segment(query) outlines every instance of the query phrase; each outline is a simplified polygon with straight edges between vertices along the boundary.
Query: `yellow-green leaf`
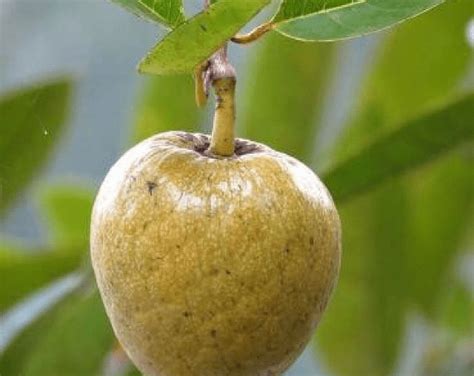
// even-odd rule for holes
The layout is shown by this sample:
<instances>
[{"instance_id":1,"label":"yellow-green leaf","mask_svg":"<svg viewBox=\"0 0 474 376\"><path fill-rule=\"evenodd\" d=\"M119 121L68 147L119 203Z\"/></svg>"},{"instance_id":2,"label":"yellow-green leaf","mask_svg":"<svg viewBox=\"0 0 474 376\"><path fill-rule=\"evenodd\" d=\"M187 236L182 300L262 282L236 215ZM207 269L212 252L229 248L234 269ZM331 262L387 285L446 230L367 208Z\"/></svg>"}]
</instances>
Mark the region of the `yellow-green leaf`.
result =
<instances>
[{"instance_id":1,"label":"yellow-green leaf","mask_svg":"<svg viewBox=\"0 0 474 376\"><path fill-rule=\"evenodd\" d=\"M474 93L444 108L411 121L386 135L381 137L355 155L326 173L323 178L334 198L338 202L343 202L376 186L407 171L414 169L420 165L456 148L463 143L474 140Z\"/></svg>"},{"instance_id":2,"label":"yellow-green leaf","mask_svg":"<svg viewBox=\"0 0 474 376\"><path fill-rule=\"evenodd\" d=\"M21 192L45 163L59 137L66 122L69 111L72 83L67 78L38 84L5 94L0 100L0 216L4 214L6 209Z\"/></svg>"},{"instance_id":3,"label":"yellow-green leaf","mask_svg":"<svg viewBox=\"0 0 474 376\"><path fill-rule=\"evenodd\" d=\"M29 294L42 287L46 284L78 268L86 251L82 249L43 250L37 250L28 253L17 250L11 251L7 248L0 248L0 273L2 281L0 285L0 312L5 310Z\"/></svg>"},{"instance_id":4,"label":"yellow-green leaf","mask_svg":"<svg viewBox=\"0 0 474 376\"><path fill-rule=\"evenodd\" d=\"M133 141L138 142L157 133L174 130L193 131L199 131L199 110L196 105L194 97L194 82L191 76L187 75L181 75L177 76L159 76L151 77L146 81L142 92L139 97L138 103L136 107L135 122L133 132Z\"/></svg>"},{"instance_id":5,"label":"yellow-green leaf","mask_svg":"<svg viewBox=\"0 0 474 376\"><path fill-rule=\"evenodd\" d=\"M78 185L59 184L46 187L41 191L40 198L40 209L48 226L47 229L50 235L50 245L55 248L70 247L84 249L88 249L90 220L91 212L94 198L94 194L92 190Z\"/></svg>"},{"instance_id":6,"label":"yellow-green leaf","mask_svg":"<svg viewBox=\"0 0 474 376\"><path fill-rule=\"evenodd\" d=\"M440 4L445 0L309 0L305 1L295 0L283 0L280 8L273 20L276 26L276 30L286 36L297 39L309 41L326 41L351 38L381 30L415 16Z\"/></svg>"},{"instance_id":7,"label":"yellow-green leaf","mask_svg":"<svg viewBox=\"0 0 474 376\"><path fill-rule=\"evenodd\" d=\"M159 23L171 28L174 28L185 20L184 11L182 3L182 0L110 0L110 1L119 5L136 15L148 21Z\"/></svg>"},{"instance_id":8,"label":"yellow-green leaf","mask_svg":"<svg viewBox=\"0 0 474 376\"><path fill-rule=\"evenodd\" d=\"M277 34L271 34L263 42L255 57L254 64L250 69L245 96L244 108L242 120L238 119L238 123L242 130L239 134L244 137L265 143L275 149L289 154L309 162L318 126L316 121L322 107L322 102L332 70L334 63L334 46L324 44L310 44L289 40Z\"/></svg>"},{"instance_id":9,"label":"yellow-green leaf","mask_svg":"<svg viewBox=\"0 0 474 376\"><path fill-rule=\"evenodd\" d=\"M82 376L87 375L101 375L105 357L110 350L115 339L101 300L98 291L83 296L79 296L62 309L58 314L44 335L36 344L25 363L21 374L25 376L54 375Z\"/></svg>"},{"instance_id":10,"label":"yellow-green leaf","mask_svg":"<svg viewBox=\"0 0 474 376\"><path fill-rule=\"evenodd\" d=\"M460 241L466 228L467 213L472 210L473 194L469 161L460 149L434 163L428 164L401 179L387 179L371 193L351 196L340 208L343 225L343 243L344 253L340 282L328 311L320 326L318 336L321 359L334 374L351 376L357 374L390 375L400 353L404 324L410 310L415 309L429 317L438 299L438 292L460 249ZM374 65L357 97L355 112L349 116L350 122L333 157L339 164L359 153L384 135L404 132L398 128L435 110L439 111L456 101L452 98L461 96L459 84L468 73L472 54L465 37L465 28L471 14L472 0L462 0L449 2L424 16L405 24L383 36L381 45L371 59ZM446 118L446 128L451 127L451 120ZM422 138L429 138L430 128ZM408 139L405 144L412 145L412 139ZM367 165L364 176L372 165ZM416 148L417 155L424 154Z\"/></svg>"},{"instance_id":11,"label":"yellow-green leaf","mask_svg":"<svg viewBox=\"0 0 474 376\"><path fill-rule=\"evenodd\" d=\"M209 57L233 36L263 8L268 4L271 0L222 0L213 4L207 9L180 25L156 45L140 63L138 68L140 73L163 74L192 73L195 67Z\"/></svg>"}]
</instances>

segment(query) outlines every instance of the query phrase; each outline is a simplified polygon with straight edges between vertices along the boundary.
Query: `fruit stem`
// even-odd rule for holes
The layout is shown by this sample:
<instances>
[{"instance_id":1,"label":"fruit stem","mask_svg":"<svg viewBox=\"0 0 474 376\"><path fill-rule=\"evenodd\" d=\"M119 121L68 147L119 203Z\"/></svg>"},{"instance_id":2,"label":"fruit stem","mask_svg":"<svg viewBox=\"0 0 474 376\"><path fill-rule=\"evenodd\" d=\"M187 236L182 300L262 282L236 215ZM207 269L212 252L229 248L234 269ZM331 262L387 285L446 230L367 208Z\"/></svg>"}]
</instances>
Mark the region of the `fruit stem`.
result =
<instances>
[{"instance_id":1,"label":"fruit stem","mask_svg":"<svg viewBox=\"0 0 474 376\"><path fill-rule=\"evenodd\" d=\"M232 156L234 153L234 135L235 113L235 98L236 76L233 66L228 62L227 58L226 45L211 57L209 61L209 76L215 91L216 103L211 140L209 149L212 154L220 156Z\"/></svg>"},{"instance_id":2,"label":"fruit stem","mask_svg":"<svg viewBox=\"0 0 474 376\"><path fill-rule=\"evenodd\" d=\"M196 101L199 107L205 105L210 85L214 87L216 102L210 145L208 150L210 154L217 156L228 157L234 155L234 136L235 114L235 99L236 73L234 68L227 59L227 42L224 45L205 62L196 68L195 74L196 80ZM210 0L204 0L204 8L207 9L210 5Z\"/></svg>"}]
</instances>

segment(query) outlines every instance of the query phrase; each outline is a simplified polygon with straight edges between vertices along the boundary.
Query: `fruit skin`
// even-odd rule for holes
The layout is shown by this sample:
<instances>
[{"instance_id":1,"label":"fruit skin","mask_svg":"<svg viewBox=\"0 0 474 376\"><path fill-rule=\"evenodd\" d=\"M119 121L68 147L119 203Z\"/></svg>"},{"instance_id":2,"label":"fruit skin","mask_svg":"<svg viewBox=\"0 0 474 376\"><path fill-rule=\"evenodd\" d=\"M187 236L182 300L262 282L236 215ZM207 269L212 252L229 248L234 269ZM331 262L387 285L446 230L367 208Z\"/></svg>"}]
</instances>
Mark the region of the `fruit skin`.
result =
<instances>
[{"instance_id":1,"label":"fruit skin","mask_svg":"<svg viewBox=\"0 0 474 376\"><path fill-rule=\"evenodd\" d=\"M113 166L103 182L94 205L91 228L91 257L100 292L116 335L135 364L146 375L174 376L253 375L278 375L288 368L305 347L323 313L338 276L341 254L339 217L328 191L312 171L295 159L259 144L237 138L235 157L221 159L208 156L205 151L209 144L209 135L168 132L151 137L131 149Z\"/></svg>"}]
</instances>

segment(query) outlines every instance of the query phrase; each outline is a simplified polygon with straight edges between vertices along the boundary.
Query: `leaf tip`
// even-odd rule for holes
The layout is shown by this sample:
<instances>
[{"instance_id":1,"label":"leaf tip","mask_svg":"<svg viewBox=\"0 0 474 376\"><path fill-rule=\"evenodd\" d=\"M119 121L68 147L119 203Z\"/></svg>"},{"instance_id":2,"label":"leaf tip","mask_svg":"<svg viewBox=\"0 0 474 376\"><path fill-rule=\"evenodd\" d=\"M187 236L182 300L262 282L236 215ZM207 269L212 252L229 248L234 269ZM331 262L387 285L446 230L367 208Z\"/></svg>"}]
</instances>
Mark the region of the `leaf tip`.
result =
<instances>
[{"instance_id":1,"label":"leaf tip","mask_svg":"<svg viewBox=\"0 0 474 376\"><path fill-rule=\"evenodd\" d=\"M151 73L149 69L149 65L145 56L141 61L139 61L136 67L137 72L140 74L144 74Z\"/></svg>"}]
</instances>

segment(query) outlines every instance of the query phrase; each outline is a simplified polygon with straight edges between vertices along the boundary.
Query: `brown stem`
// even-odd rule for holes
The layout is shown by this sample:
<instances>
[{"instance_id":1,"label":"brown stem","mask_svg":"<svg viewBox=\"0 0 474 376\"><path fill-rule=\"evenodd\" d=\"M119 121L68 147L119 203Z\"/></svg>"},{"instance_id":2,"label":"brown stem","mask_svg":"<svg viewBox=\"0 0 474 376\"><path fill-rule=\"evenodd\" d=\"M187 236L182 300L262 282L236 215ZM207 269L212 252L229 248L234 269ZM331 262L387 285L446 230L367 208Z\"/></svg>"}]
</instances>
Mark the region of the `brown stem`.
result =
<instances>
[{"instance_id":1,"label":"brown stem","mask_svg":"<svg viewBox=\"0 0 474 376\"><path fill-rule=\"evenodd\" d=\"M196 100L199 105L204 105L207 99L208 89L211 83L214 88L216 99L216 104L214 116L213 127L209 149L209 153L218 156L226 157L234 155L234 135L235 113L235 98L236 76L235 69L229 62L227 56L227 43L226 43L204 63L197 68L195 73L196 79ZM210 4L209 0L204 0L204 7L208 8Z\"/></svg>"},{"instance_id":2,"label":"brown stem","mask_svg":"<svg viewBox=\"0 0 474 376\"><path fill-rule=\"evenodd\" d=\"M271 21L264 23L253 29L253 30L246 34L241 35L237 35L232 38L231 39L232 42L240 44L247 44L257 40L269 31L273 29L274 25Z\"/></svg>"},{"instance_id":3,"label":"brown stem","mask_svg":"<svg viewBox=\"0 0 474 376\"><path fill-rule=\"evenodd\" d=\"M209 149L212 154L220 156L232 156L234 153L234 135L235 113L235 98L236 76L234 68L228 61L227 57L226 46L224 46L211 57L209 61L209 77L215 90L216 102L211 140Z\"/></svg>"}]
</instances>

